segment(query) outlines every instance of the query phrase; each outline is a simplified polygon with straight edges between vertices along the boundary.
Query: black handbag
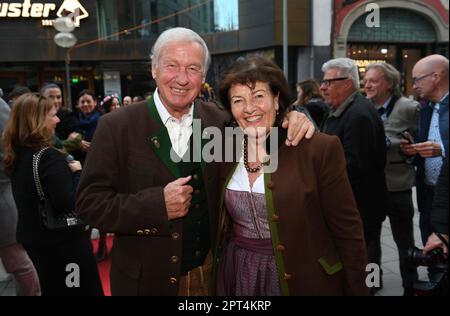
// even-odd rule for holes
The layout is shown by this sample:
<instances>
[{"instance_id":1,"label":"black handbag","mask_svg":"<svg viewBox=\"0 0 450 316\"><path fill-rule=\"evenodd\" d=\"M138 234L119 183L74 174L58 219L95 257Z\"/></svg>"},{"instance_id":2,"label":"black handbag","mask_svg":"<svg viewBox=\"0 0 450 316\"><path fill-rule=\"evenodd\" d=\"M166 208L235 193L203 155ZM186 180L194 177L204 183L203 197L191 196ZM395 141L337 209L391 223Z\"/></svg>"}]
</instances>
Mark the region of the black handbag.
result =
<instances>
[{"instance_id":1,"label":"black handbag","mask_svg":"<svg viewBox=\"0 0 450 316\"><path fill-rule=\"evenodd\" d=\"M79 228L85 227L85 225L81 219L77 215L73 210L62 212L54 208L50 200L45 198L42 188L38 172L39 163L43 153L49 148L45 147L38 152L33 155L33 173L39 199L38 209L42 224L45 230L73 230Z\"/></svg>"}]
</instances>

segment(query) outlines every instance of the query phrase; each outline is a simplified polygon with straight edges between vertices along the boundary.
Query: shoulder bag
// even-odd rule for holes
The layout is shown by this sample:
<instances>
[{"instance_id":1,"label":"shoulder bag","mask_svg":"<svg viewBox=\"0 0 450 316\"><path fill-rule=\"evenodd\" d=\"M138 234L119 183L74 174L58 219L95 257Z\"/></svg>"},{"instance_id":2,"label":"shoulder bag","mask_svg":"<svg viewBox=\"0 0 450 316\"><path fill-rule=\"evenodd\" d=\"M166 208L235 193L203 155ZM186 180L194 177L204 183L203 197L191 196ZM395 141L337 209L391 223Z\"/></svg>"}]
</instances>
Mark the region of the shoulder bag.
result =
<instances>
[{"instance_id":1,"label":"shoulder bag","mask_svg":"<svg viewBox=\"0 0 450 316\"><path fill-rule=\"evenodd\" d=\"M51 201L47 198L45 198L43 190L41 184L38 172L39 163L43 153L49 148L45 147L33 155L33 171L34 179L38 194L39 198L39 206L38 204L39 213L43 227L47 230L71 230L79 228L86 226L73 210L71 210L64 212L57 210L52 206Z\"/></svg>"}]
</instances>

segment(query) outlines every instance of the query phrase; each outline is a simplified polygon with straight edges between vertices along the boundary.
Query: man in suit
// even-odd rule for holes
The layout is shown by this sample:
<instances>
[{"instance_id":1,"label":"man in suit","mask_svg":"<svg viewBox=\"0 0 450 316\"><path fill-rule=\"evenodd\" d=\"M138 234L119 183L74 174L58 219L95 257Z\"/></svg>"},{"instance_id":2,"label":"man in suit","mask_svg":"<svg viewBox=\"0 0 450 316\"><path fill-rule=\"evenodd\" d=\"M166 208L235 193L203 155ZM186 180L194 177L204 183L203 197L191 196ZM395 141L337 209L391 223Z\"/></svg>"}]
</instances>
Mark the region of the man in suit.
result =
<instances>
[{"instance_id":1,"label":"man in suit","mask_svg":"<svg viewBox=\"0 0 450 316\"><path fill-rule=\"evenodd\" d=\"M420 216L420 226L422 238L424 245L432 232L430 216L434 194L434 189L442 166L443 160L448 154L449 132L449 110L448 106L449 78L449 61L446 57L439 55L432 55L419 60L413 68L413 87L416 93L422 98L429 100L431 102L421 109L416 140L416 144L410 144L404 140L401 147L404 154L416 157L417 171L416 183L417 187L417 199Z\"/></svg>"},{"instance_id":2,"label":"man in suit","mask_svg":"<svg viewBox=\"0 0 450 316\"><path fill-rule=\"evenodd\" d=\"M328 61L323 66L324 77L320 87L325 100L332 108L331 112L320 129L325 133L338 136L343 144L346 159L348 175L363 223L369 263L381 264L381 254L380 234L382 222L385 218L386 206L386 185L384 172L386 157L385 135L381 119L371 103L359 91L359 75L357 66L353 60L346 58L339 58Z\"/></svg>"},{"instance_id":3,"label":"man in suit","mask_svg":"<svg viewBox=\"0 0 450 316\"><path fill-rule=\"evenodd\" d=\"M115 233L116 238L111 254L111 289L113 295L206 295L208 291L208 279L212 262L210 249L215 243L217 228L217 207L219 200L220 185L217 163L198 162L186 158L179 162L172 158L191 157L198 149L194 136L193 119L201 119L201 129L214 126L223 129L230 120L229 114L219 106L196 99L204 82L210 61L209 51L203 39L193 31L183 28L175 28L163 32L156 41L152 50L152 74L158 88L149 100L104 116L99 122L79 185L77 203L78 212L92 225L102 230ZM308 129L308 138L314 131L313 125L303 114L291 112L289 125L291 134L297 136L291 140L294 146Z\"/></svg>"},{"instance_id":4,"label":"man in suit","mask_svg":"<svg viewBox=\"0 0 450 316\"><path fill-rule=\"evenodd\" d=\"M364 79L367 98L372 101L383 122L386 135L387 147L386 179L388 191L387 210L391 226L393 237L398 249L400 262L400 272L402 276L404 291L404 295L413 295L413 286L417 276L417 269L408 260L408 249L414 246L413 224L414 208L412 198L412 190L415 180L415 170L410 159L400 153L401 133L405 131L412 133L416 130L420 108L419 103L402 96L400 88L400 74L392 65L385 63L373 63L368 66Z\"/></svg>"}]
</instances>

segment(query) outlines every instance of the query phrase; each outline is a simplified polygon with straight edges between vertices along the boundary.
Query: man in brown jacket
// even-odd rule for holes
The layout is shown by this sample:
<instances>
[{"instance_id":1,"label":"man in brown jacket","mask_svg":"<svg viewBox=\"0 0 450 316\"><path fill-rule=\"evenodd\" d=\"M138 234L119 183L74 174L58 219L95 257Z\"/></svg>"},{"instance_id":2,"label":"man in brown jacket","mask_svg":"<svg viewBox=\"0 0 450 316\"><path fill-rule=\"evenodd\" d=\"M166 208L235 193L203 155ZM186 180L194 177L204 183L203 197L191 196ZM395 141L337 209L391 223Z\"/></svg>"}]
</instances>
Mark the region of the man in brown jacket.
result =
<instances>
[{"instance_id":1,"label":"man in brown jacket","mask_svg":"<svg viewBox=\"0 0 450 316\"><path fill-rule=\"evenodd\" d=\"M204 81L210 60L208 49L202 38L193 31L182 28L175 28L161 33L152 50L152 74L157 84L157 90L149 100L107 115L100 120L87 160L78 190L77 207L79 213L88 223L104 231L113 232L116 236L111 256L111 290L113 295L206 295L211 261L210 246L215 244L219 182L217 167L215 163L195 162L184 159L178 163L173 157L184 158L198 149L193 136L193 119L201 119L201 130L213 126L223 129L230 119L226 111L216 105L196 100ZM306 132L311 136L314 131L313 126L302 113L290 115L290 135L297 135L291 144L296 145Z\"/></svg>"}]
</instances>

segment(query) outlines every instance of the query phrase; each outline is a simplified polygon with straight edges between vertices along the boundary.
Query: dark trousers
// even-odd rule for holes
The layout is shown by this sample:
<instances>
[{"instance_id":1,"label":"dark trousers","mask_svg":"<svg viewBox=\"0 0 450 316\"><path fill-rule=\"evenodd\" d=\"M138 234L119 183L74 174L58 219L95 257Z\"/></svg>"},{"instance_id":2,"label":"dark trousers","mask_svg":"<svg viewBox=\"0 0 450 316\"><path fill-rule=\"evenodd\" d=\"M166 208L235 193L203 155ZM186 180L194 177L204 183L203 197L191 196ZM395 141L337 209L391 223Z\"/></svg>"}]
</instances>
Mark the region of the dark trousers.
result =
<instances>
[{"instance_id":1,"label":"dark trousers","mask_svg":"<svg viewBox=\"0 0 450 316\"><path fill-rule=\"evenodd\" d=\"M381 235L382 223L380 222L378 223L364 224L364 232L365 238L368 257L368 263L374 263L381 267L381 243L380 239Z\"/></svg>"},{"instance_id":2,"label":"dark trousers","mask_svg":"<svg viewBox=\"0 0 450 316\"><path fill-rule=\"evenodd\" d=\"M423 245L425 245L427 241L429 236L433 233L431 222L431 214L434 196L435 187L424 184L423 188L422 186L423 194L421 195L422 199L421 208L419 208L420 215L419 220L419 224L421 232L421 236ZM428 267L428 274L430 280L435 280L440 270L432 267Z\"/></svg>"},{"instance_id":3,"label":"dark trousers","mask_svg":"<svg viewBox=\"0 0 450 316\"><path fill-rule=\"evenodd\" d=\"M399 255L400 271L402 278L403 288L411 288L418 277L416 267L411 264L408 259L408 249L414 246L413 224L414 208L412 198L412 190L406 190L408 191L394 192L389 192L388 197L388 204L387 215L390 221L392 234L395 242L397 246Z\"/></svg>"},{"instance_id":4,"label":"dark trousers","mask_svg":"<svg viewBox=\"0 0 450 316\"><path fill-rule=\"evenodd\" d=\"M431 220L431 212L434 196L434 186L430 186L424 184L422 197L424 199L421 204L421 208L419 208L420 216L419 220L419 224L421 232L422 241L423 245L425 245L429 237L432 233Z\"/></svg>"}]
</instances>

